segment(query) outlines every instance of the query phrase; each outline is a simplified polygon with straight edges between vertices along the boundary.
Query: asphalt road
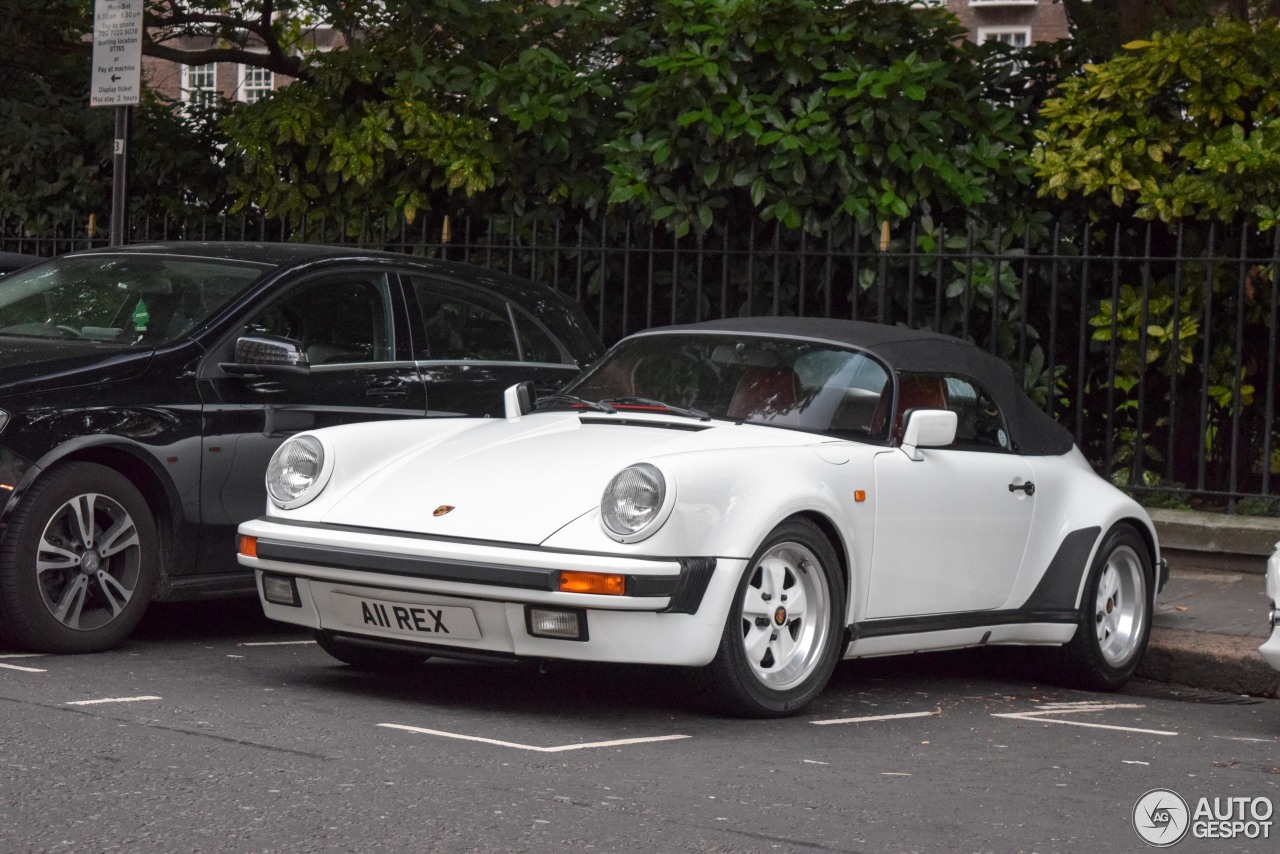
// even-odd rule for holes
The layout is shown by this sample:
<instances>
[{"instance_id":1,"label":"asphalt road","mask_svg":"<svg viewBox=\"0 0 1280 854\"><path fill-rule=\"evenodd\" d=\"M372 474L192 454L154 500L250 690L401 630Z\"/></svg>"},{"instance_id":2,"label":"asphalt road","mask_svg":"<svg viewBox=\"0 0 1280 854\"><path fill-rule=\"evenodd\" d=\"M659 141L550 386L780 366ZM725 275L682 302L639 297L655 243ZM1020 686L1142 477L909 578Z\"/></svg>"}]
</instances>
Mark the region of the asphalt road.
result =
<instances>
[{"instance_id":1,"label":"asphalt road","mask_svg":"<svg viewBox=\"0 0 1280 854\"><path fill-rule=\"evenodd\" d=\"M671 673L652 669L563 666L544 673L535 667L433 661L392 677L363 674L336 663L294 629L265 622L252 601L155 607L130 643L111 653L76 657L20 657L0 649L0 851L257 852L338 851L966 852L1145 851L1134 827L1134 805L1149 789L1170 788L1196 810L1201 797L1221 810L1280 806L1280 702L1192 692L1139 682L1120 695L1089 694L1045 684L1035 658L983 651L844 663L823 697L800 717L776 721L731 720L704 715ZM1175 851L1276 851L1280 815L1273 815L1271 838L1183 839Z\"/></svg>"}]
</instances>

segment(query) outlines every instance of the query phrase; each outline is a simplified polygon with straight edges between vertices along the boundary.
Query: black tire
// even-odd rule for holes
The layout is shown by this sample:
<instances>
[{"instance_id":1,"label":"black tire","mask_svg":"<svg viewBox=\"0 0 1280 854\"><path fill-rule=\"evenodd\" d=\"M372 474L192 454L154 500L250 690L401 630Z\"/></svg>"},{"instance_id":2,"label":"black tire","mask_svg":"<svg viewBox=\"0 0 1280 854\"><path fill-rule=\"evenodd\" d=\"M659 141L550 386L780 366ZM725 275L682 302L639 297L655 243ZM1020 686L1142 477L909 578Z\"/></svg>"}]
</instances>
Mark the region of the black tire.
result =
<instances>
[{"instance_id":1,"label":"black tire","mask_svg":"<svg viewBox=\"0 0 1280 854\"><path fill-rule=\"evenodd\" d=\"M426 653L405 652L363 645L358 642L350 642L336 637L328 630L318 629L313 632L317 644L332 657L358 670L373 672L389 672L419 665L429 657Z\"/></svg>"},{"instance_id":2,"label":"black tire","mask_svg":"<svg viewBox=\"0 0 1280 854\"><path fill-rule=\"evenodd\" d=\"M717 712L735 716L767 718L797 714L823 691L842 652L845 585L833 547L817 526L803 519L791 519L777 526L758 548L738 584L716 656L710 664L691 674L696 688ZM802 604L795 606L797 591L805 597ZM789 596L794 610L787 610ZM782 635L790 635L790 644Z\"/></svg>"},{"instance_id":3,"label":"black tire","mask_svg":"<svg viewBox=\"0 0 1280 854\"><path fill-rule=\"evenodd\" d=\"M0 636L20 648L45 653L91 653L113 648L130 634L140 620L156 589L160 564L159 543L152 514L140 491L124 475L99 464L76 462L56 466L34 483L15 510L0 542Z\"/></svg>"},{"instance_id":4,"label":"black tire","mask_svg":"<svg viewBox=\"0 0 1280 854\"><path fill-rule=\"evenodd\" d=\"M1121 524L1110 530L1104 539L1090 568L1081 604L1079 626L1072 640L1057 651L1062 680L1068 685L1089 690L1114 691L1123 686L1137 669L1148 642L1152 623L1154 571L1147 546L1141 535L1128 524Z\"/></svg>"}]
</instances>

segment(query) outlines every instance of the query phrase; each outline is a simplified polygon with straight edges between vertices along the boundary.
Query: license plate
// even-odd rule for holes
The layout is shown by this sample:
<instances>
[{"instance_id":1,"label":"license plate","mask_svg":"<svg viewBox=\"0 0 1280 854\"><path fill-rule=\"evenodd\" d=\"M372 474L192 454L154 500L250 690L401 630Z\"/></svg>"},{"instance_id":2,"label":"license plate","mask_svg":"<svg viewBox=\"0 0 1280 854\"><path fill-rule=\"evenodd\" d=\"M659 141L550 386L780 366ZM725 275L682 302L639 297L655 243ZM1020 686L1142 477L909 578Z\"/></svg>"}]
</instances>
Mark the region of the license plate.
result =
<instances>
[{"instance_id":1,"label":"license plate","mask_svg":"<svg viewBox=\"0 0 1280 854\"><path fill-rule=\"evenodd\" d=\"M368 598L334 593L332 598L336 615L343 624L356 630L364 629L410 636L426 640L474 640L482 637L471 609L463 607L415 604Z\"/></svg>"}]
</instances>

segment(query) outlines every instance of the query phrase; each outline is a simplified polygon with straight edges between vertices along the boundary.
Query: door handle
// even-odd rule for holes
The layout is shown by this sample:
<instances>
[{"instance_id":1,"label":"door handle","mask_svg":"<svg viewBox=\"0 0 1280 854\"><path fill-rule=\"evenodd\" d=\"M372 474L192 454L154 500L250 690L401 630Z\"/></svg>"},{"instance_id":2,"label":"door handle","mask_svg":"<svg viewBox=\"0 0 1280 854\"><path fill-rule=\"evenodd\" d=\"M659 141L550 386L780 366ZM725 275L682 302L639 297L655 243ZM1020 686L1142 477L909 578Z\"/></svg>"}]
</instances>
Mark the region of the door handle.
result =
<instances>
[{"instance_id":1,"label":"door handle","mask_svg":"<svg viewBox=\"0 0 1280 854\"><path fill-rule=\"evenodd\" d=\"M391 382L393 383L380 384L369 387L365 394L370 397L399 398L408 396L408 391L404 383L400 382Z\"/></svg>"},{"instance_id":2,"label":"door handle","mask_svg":"<svg viewBox=\"0 0 1280 854\"><path fill-rule=\"evenodd\" d=\"M1028 482L1020 484L1011 483L1008 487L1010 492L1022 491L1028 496L1034 495L1035 491L1035 484L1032 482Z\"/></svg>"}]
</instances>

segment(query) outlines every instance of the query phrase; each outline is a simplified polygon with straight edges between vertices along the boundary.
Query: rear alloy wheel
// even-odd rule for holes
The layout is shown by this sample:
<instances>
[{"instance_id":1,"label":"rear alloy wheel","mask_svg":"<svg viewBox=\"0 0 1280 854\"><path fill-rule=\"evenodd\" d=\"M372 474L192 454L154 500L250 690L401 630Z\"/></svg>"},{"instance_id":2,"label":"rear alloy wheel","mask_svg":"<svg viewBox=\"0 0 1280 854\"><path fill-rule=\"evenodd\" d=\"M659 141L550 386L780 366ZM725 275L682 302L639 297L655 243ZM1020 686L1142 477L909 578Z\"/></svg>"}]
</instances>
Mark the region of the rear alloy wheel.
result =
<instances>
[{"instance_id":1,"label":"rear alloy wheel","mask_svg":"<svg viewBox=\"0 0 1280 854\"><path fill-rule=\"evenodd\" d=\"M81 653L102 651L118 644L136 627L152 596L158 575L158 541L150 508L138 490L120 473L95 463L68 463L52 470L32 486L12 516L0 546L0 633L17 646L38 652Z\"/></svg>"},{"instance_id":2,"label":"rear alloy wheel","mask_svg":"<svg viewBox=\"0 0 1280 854\"><path fill-rule=\"evenodd\" d=\"M426 653L419 654L414 652L380 648L372 645L367 645L337 637L327 630L319 629L314 631L314 636L317 643L324 651L334 658L358 670L374 672L387 672L419 665L429 657Z\"/></svg>"},{"instance_id":3,"label":"rear alloy wheel","mask_svg":"<svg viewBox=\"0 0 1280 854\"><path fill-rule=\"evenodd\" d=\"M760 547L740 580L715 660L697 673L717 709L728 714L755 717L777 717L798 713L823 690L840 656L845 587L833 548L821 531L810 522L794 518L777 526Z\"/></svg>"},{"instance_id":4,"label":"rear alloy wheel","mask_svg":"<svg viewBox=\"0 0 1280 854\"><path fill-rule=\"evenodd\" d=\"M1120 688L1133 674L1147 645L1152 621L1152 588L1154 575L1146 543L1130 525L1119 525L1108 533L1099 550L1090 571L1081 608L1081 621L1075 636L1061 651L1065 678L1071 685L1092 690L1112 691Z\"/></svg>"}]
</instances>

